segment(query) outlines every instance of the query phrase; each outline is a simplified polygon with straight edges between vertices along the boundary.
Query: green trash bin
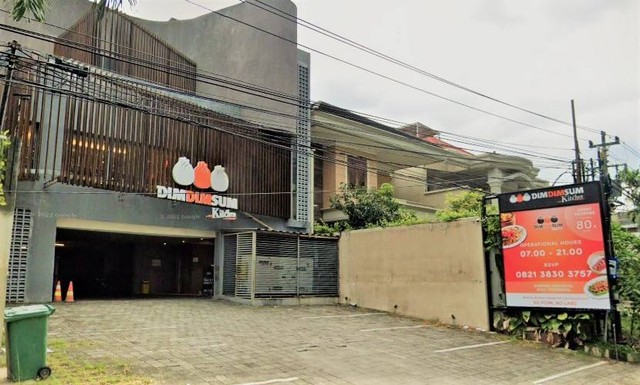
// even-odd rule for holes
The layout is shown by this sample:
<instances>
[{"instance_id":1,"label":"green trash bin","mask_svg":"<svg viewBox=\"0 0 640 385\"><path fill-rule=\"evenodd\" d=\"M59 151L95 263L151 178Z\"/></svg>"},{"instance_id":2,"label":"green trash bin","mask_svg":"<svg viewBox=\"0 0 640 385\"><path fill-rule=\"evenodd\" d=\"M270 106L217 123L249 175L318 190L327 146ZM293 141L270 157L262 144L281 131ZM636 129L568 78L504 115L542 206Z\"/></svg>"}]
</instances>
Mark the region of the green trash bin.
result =
<instances>
[{"instance_id":1,"label":"green trash bin","mask_svg":"<svg viewBox=\"0 0 640 385\"><path fill-rule=\"evenodd\" d=\"M8 377L12 381L20 381L34 379L38 377L43 379L48 377L51 373L51 369L46 366L46 348L48 317L56 311L51 305L30 305L5 309L6 337L6 353Z\"/></svg>"}]
</instances>

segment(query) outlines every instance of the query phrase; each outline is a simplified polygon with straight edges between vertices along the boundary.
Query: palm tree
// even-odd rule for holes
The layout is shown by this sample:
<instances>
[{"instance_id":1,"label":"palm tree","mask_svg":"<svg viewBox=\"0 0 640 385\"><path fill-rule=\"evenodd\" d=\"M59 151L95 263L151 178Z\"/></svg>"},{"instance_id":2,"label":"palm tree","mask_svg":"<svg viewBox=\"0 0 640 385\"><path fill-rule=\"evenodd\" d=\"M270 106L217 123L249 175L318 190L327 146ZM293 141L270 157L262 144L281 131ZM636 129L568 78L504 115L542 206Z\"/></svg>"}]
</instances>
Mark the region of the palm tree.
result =
<instances>
[{"instance_id":1,"label":"palm tree","mask_svg":"<svg viewBox=\"0 0 640 385\"><path fill-rule=\"evenodd\" d=\"M47 9L49 6L49 0L9 0L13 2L13 6L11 11L13 19L17 21L29 14L37 21L44 21ZM125 0L98 0L94 7L96 14L99 19L103 16L105 11L107 8L116 9L120 8ZM134 6L138 0L127 0L130 5Z\"/></svg>"}]
</instances>

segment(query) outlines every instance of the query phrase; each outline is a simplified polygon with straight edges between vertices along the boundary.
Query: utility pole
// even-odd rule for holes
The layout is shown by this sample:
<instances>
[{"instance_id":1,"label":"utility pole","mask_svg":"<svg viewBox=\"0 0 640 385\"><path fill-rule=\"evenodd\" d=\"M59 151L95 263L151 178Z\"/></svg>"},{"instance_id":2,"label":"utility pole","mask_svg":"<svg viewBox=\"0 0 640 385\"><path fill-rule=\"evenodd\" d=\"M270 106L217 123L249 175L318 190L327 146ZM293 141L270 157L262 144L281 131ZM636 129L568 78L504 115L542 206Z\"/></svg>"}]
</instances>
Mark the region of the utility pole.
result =
<instances>
[{"instance_id":1,"label":"utility pole","mask_svg":"<svg viewBox=\"0 0 640 385\"><path fill-rule=\"evenodd\" d=\"M579 146L577 135L577 128L575 116L574 100L572 98L571 103L571 107L573 126L574 143L575 159L576 167L575 165L574 183L583 183L582 172L582 162L581 162Z\"/></svg>"},{"instance_id":2,"label":"utility pole","mask_svg":"<svg viewBox=\"0 0 640 385\"><path fill-rule=\"evenodd\" d=\"M0 102L0 132L4 132L5 109L6 111L8 100L9 90L11 86L11 82L13 77L13 72L15 60L15 55L18 48L20 47L18 43L14 40L9 45L11 50L11 54L9 55L7 71L5 83L2 96Z\"/></svg>"},{"instance_id":3,"label":"utility pole","mask_svg":"<svg viewBox=\"0 0 640 385\"><path fill-rule=\"evenodd\" d=\"M609 186L610 188L609 178L608 167L608 146L616 145L620 143L619 137L614 137L614 142L606 142L606 136L607 136L605 131L601 131L601 144L595 144L591 141L589 141L589 148L598 148L598 159L600 175L601 180L605 185L605 192Z\"/></svg>"},{"instance_id":4,"label":"utility pole","mask_svg":"<svg viewBox=\"0 0 640 385\"><path fill-rule=\"evenodd\" d=\"M612 185L608 170L608 147L612 145L616 145L620 143L619 139L616 135L613 142L606 142L606 132L601 131L601 140L600 144L594 144L591 140L589 143L589 148L598 148L598 160L600 175L600 179L604 193L605 204L603 206L605 220L604 225L607 238L605 247L608 263L616 262L615 253L611 232L611 205ZM621 320L620 313L617 309L617 304L619 300L616 292L613 299L614 308L612 312L613 320L612 329L615 343L617 344L617 336L622 336ZM613 286L618 285L614 281Z\"/></svg>"}]
</instances>

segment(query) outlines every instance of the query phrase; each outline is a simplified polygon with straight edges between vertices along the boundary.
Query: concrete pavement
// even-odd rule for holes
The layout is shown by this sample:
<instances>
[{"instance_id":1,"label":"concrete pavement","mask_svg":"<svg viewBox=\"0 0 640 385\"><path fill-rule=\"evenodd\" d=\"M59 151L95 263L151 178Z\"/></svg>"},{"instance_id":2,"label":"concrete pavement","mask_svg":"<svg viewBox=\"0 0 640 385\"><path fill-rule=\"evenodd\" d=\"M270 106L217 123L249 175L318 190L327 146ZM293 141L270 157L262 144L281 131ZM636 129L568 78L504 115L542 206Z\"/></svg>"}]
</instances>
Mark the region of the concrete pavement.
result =
<instances>
[{"instance_id":1,"label":"concrete pavement","mask_svg":"<svg viewBox=\"0 0 640 385\"><path fill-rule=\"evenodd\" d=\"M640 384L640 366L603 360L536 344L510 341L499 335L426 325L423 321L356 308L333 306L279 307L247 307L226 302L200 299L150 299L114 301L80 301L70 304L56 304L56 311L50 320L50 338L92 343L84 344L79 354L95 359L114 358L125 360L141 373L155 378L159 384L173 385L236 384L440 384Z\"/></svg>"}]
</instances>

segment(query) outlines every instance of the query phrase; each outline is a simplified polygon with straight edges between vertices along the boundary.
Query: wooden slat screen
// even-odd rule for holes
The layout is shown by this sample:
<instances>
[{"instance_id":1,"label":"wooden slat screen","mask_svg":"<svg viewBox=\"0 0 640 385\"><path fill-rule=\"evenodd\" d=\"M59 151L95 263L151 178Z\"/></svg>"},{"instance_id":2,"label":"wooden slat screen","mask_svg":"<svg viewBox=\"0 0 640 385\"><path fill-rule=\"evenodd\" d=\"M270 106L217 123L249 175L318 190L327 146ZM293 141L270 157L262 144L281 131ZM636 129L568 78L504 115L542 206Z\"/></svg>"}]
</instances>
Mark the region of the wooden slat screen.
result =
<instances>
[{"instance_id":1,"label":"wooden slat screen","mask_svg":"<svg viewBox=\"0 0 640 385\"><path fill-rule=\"evenodd\" d=\"M31 84L11 86L6 126L23 140L20 179L56 179L63 183L123 192L154 194L158 185L180 187L172 182L171 169L181 155L188 157L194 166L199 161L206 161L211 169L219 164L225 167L230 179L229 196L236 194L239 199L240 210L283 218L290 217L291 161L290 136L281 132L267 131L243 121L174 98L170 94L92 70L84 77L53 67L42 60L20 59L15 74ZM38 168L44 169L44 175L38 175ZM281 142L285 147L272 145ZM58 147L63 152L57 156Z\"/></svg>"},{"instance_id":2,"label":"wooden slat screen","mask_svg":"<svg viewBox=\"0 0 640 385\"><path fill-rule=\"evenodd\" d=\"M89 12L67 31L60 35L54 49L55 55L73 59L120 74L146 80L167 86L171 88L194 93L196 89L196 67L195 63L135 23L125 15L112 11L108 11L101 21L97 21L94 12ZM74 44L78 46L69 47Z\"/></svg>"}]
</instances>

